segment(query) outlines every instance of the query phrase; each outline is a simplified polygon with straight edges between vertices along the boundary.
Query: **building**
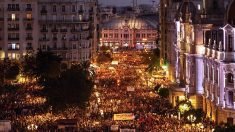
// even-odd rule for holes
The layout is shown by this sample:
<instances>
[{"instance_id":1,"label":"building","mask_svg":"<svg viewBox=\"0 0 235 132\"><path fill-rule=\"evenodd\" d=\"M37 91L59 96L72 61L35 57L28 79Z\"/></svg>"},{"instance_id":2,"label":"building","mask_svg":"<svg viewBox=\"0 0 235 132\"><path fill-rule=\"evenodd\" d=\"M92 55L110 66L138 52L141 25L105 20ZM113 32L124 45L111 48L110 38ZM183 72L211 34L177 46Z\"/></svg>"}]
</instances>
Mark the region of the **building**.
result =
<instances>
[{"instance_id":1,"label":"building","mask_svg":"<svg viewBox=\"0 0 235 132\"><path fill-rule=\"evenodd\" d=\"M29 0L16 0L12 1L4 0L0 0L0 16L1 28L0 35L0 57L2 58L16 59L18 60L30 50L36 51L40 49L44 51L50 50L61 56L64 60L69 61L73 61L77 62L89 60L96 51L97 47L98 37L98 19L97 0Z\"/></svg>"},{"instance_id":2,"label":"building","mask_svg":"<svg viewBox=\"0 0 235 132\"><path fill-rule=\"evenodd\" d=\"M218 27L207 31L205 35L205 46L204 69L204 87L203 104L203 108L209 118L218 123L222 122L232 124L234 124L235 112L235 99L234 92L235 85L234 81L235 71L235 40L234 42L235 34L235 21L234 17L235 7L235 1L233 0L229 5L227 10L225 24L224 26Z\"/></svg>"},{"instance_id":3,"label":"building","mask_svg":"<svg viewBox=\"0 0 235 132\"><path fill-rule=\"evenodd\" d=\"M234 14L232 1L226 0L163 0L161 4L161 13L160 17L161 23L161 56L163 60L167 60L168 64L169 78L175 86L171 90L171 94L170 99L174 106L181 99L187 98L191 101L194 108L203 108L209 118L218 123L223 122L233 123L234 113L233 88L234 90L233 79L233 67L234 59L233 54L234 36L233 29ZM177 13L171 13L175 11Z\"/></svg>"},{"instance_id":4,"label":"building","mask_svg":"<svg viewBox=\"0 0 235 132\"><path fill-rule=\"evenodd\" d=\"M132 17L128 18L128 17L117 18L111 21L102 24L101 36L100 39L100 45L110 46L115 49L122 47L126 47L135 48L133 47L142 48L149 48L153 47L152 48L156 47L157 31L157 24L152 20L155 20L151 17L141 16L143 17Z\"/></svg>"}]
</instances>

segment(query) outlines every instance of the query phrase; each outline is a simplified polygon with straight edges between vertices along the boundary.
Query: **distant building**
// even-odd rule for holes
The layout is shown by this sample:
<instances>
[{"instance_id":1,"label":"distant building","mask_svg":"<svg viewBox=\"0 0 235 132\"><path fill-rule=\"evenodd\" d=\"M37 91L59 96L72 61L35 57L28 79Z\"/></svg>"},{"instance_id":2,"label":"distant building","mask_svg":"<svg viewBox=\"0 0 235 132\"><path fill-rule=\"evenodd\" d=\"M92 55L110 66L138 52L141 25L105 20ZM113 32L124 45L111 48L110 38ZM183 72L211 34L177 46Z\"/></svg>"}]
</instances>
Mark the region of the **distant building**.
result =
<instances>
[{"instance_id":1,"label":"distant building","mask_svg":"<svg viewBox=\"0 0 235 132\"><path fill-rule=\"evenodd\" d=\"M145 16L147 17L143 17L121 18L117 18L108 22L102 24L102 27L100 41L100 45L104 45L113 47L115 49L121 47L132 47L142 48L146 47L156 46L156 40L158 35L157 32L157 25L156 20L154 21L153 17L149 17Z\"/></svg>"},{"instance_id":2,"label":"distant building","mask_svg":"<svg viewBox=\"0 0 235 132\"><path fill-rule=\"evenodd\" d=\"M19 60L28 51L36 51L40 49L44 51L50 50L61 56L63 60L80 62L81 61L89 60L96 51L97 47L98 37L98 19L97 0L85 0L77 1L65 0L61 1L51 0L33 0L29 1L17 0L12 1L6 0L1 0L0 3L0 57L1 59L6 58Z\"/></svg>"}]
</instances>

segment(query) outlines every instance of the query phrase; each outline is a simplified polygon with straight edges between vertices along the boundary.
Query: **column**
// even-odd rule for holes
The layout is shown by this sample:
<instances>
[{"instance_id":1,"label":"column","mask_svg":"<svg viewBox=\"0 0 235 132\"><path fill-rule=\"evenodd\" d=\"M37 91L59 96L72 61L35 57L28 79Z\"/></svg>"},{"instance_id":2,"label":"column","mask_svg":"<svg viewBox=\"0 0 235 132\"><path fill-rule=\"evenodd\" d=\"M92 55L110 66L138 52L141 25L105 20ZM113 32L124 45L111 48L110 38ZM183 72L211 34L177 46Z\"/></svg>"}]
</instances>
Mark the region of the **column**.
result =
<instances>
[{"instance_id":1,"label":"column","mask_svg":"<svg viewBox=\"0 0 235 132\"><path fill-rule=\"evenodd\" d=\"M220 70L219 68L220 72L220 76L219 74L220 78L219 80L220 84L219 82L219 87L220 91L219 89L220 93L219 96L220 100L219 98L220 102L219 100L220 103L220 106L223 106L224 104L225 97L224 99L225 95L225 89L224 91L225 85L225 78L226 80L225 75L226 74L223 66L220 66Z\"/></svg>"},{"instance_id":2,"label":"column","mask_svg":"<svg viewBox=\"0 0 235 132\"><path fill-rule=\"evenodd\" d=\"M204 71L204 65L202 57L196 57L196 94L203 94L203 85Z\"/></svg>"}]
</instances>

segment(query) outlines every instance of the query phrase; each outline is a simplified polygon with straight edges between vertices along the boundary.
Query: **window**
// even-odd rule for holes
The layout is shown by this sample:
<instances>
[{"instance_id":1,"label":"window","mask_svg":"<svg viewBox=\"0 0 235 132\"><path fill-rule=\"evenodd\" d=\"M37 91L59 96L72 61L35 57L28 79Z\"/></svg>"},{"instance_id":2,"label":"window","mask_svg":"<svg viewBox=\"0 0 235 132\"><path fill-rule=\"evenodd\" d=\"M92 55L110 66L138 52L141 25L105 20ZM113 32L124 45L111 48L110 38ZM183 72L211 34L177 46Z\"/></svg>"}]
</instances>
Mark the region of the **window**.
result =
<instances>
[{"instance_id":1,"label":"window","mask_svg":"<svg viewBox=\"0 0 235 132\"><path fill-rule=\"evenodd\" d=\"M113 38L113 34L109 34L109 38Z\"/></svg>"},{"instance_id":2,"label":"window","mask_svg":"<svg viewBox=\"0 0 235 132\"><path fill-rule=\"evenodd\" d=\"M140 38L140 34L138 32L136 35L136 38Z\"/></svg>"},{"instance_id":3,"label":"window","mask_svg":"<svg viewBox=\"0 0 235 132\"><path fill-rule=\"evenodd\" d=\"M32 14L31 13L27 13L26 16L27 19L32 19Z\"/></svg>"},{"instance_id":4,"label":"window","mask_svg":"<svg viewBox=\"0 0 235 132\"><path fill-rule=\"evenodd\" d=\"M65 12L65 5L62 5L62 12Z\"/></svg>"},{"instance_id":5,"label":"window","mask_svg":"<svg viewBox=\"0 0 235 132\"><path fill-rule=\"evenodd\" d=\"M231 51L229 52L233 51L233 39L232 35L228 35L228 51Z\"/></svg>"},{"instance_id":6,"label":"window","mask_svg":"<svg viewBox=\"0 0 235 132\"><path fill-rule=\"evenodd\" d=\"M234 95L232 91L229 91L228 94L228 102L230 106L233 106L233 95Z\"/></svg>"},{"instance_id":7,"label":"window","mask_svg":"<svg viewBox=\"0 0 235 132\"><path fill-rule=\"evenodd\" d=\"M104 36L104 38L108 38L108 34L105 33Z\"/></svg>"},{"instance_id":8,"label":"window","mask_svg":"<svg viewBox=\"0 0 235 132\"><path fill-rule=\"evenodd\" d=\"M72 5L72 12L75 12L76 10L76 6L74 5Z\"/></svg>"},{"instance_id":9,"label":"window","mask_svg":"<svg viewBox=\"0 0 235 132\"><path fill-rule=\"evenodd\" d=\"M118 33L115 33L115 38L118 38Z\"/></svg>"},{"instance_id":10,"label":"window","mask_svg":"<svg viewBox=\"0 0 235 132\"><path fill-rule=\"evenodd\" d=\"M142 38L145 38L147 36L144 34L142 34Z\"/></svg>"},{"instance_id":11,"label":"window","mask_svg":"<svg viewBox=\"0 0 235 132\"><path fill-rule=\"evenodd\" d=\"M52 11L55 12L56 12L56 5L53 5Z\"/></svg>"},{"instance_id":12,"label":"window","mask_svg":"<svg viewBox=\"0 0 235 132\"><path fill-rule=\"evenodd\" d=\"M200 9L201 11L201 5L199 4L197 6L199 11Z\"/></svg>"},{"instance_id":13,"label":"window","mask_svg":"<svg viewBox=\"0 0 235 132\"><path fill-rule=\"evenodd\" d=\"M233 74L232 73L228 73L227 76L227 82L229 83L233 83Z\"/></svg>"},{"instance_id":14,"label":"window","mask_svg":"<svg viewBox=\"0 0 235 132\"><path fill-rule=\"evenodd\" d=\"M11 20L14 20L12 21L16 20L16 14L11 14Z\"/></svg>"},{"instance_id":15,"label":"window","mask_svg":"<svg viewBox=\"0 0 235 132\"><path fill-rule=\"evenodd\" d=\"M31 8L31 4L27 4L26 7L27 8Z\"/></svg>"}]
</instances>

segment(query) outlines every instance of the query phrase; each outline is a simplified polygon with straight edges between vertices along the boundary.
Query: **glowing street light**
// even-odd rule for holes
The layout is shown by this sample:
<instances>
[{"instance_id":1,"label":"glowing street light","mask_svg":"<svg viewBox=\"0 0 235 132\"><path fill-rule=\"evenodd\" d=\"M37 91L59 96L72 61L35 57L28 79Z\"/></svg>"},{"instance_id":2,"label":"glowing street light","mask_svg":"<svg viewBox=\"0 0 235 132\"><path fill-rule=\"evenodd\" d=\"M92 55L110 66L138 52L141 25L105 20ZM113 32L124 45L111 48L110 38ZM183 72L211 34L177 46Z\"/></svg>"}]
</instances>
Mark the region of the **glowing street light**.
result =
<instances>
[{"instance_id":1,"label":"glowing street light","mask_svg":"<svg viewBox=\"0 0 235 132\"><path fill-rule=\"evenodd\" d=\"M31 124L27 126L27 129L31 131L37 130L38 126L34 124Z\"/></svg>"},{"instance_id":2,"label":"glowing street light","mask_svg":"<svg viewBox=\"0 0 235 132\"><path fill-rule=\"evenodd\" d=\"M191 114L192 115L190 115L186 118L192 123L196 121L196 117L195 116Z\"/></svg>"}]
</instances>

